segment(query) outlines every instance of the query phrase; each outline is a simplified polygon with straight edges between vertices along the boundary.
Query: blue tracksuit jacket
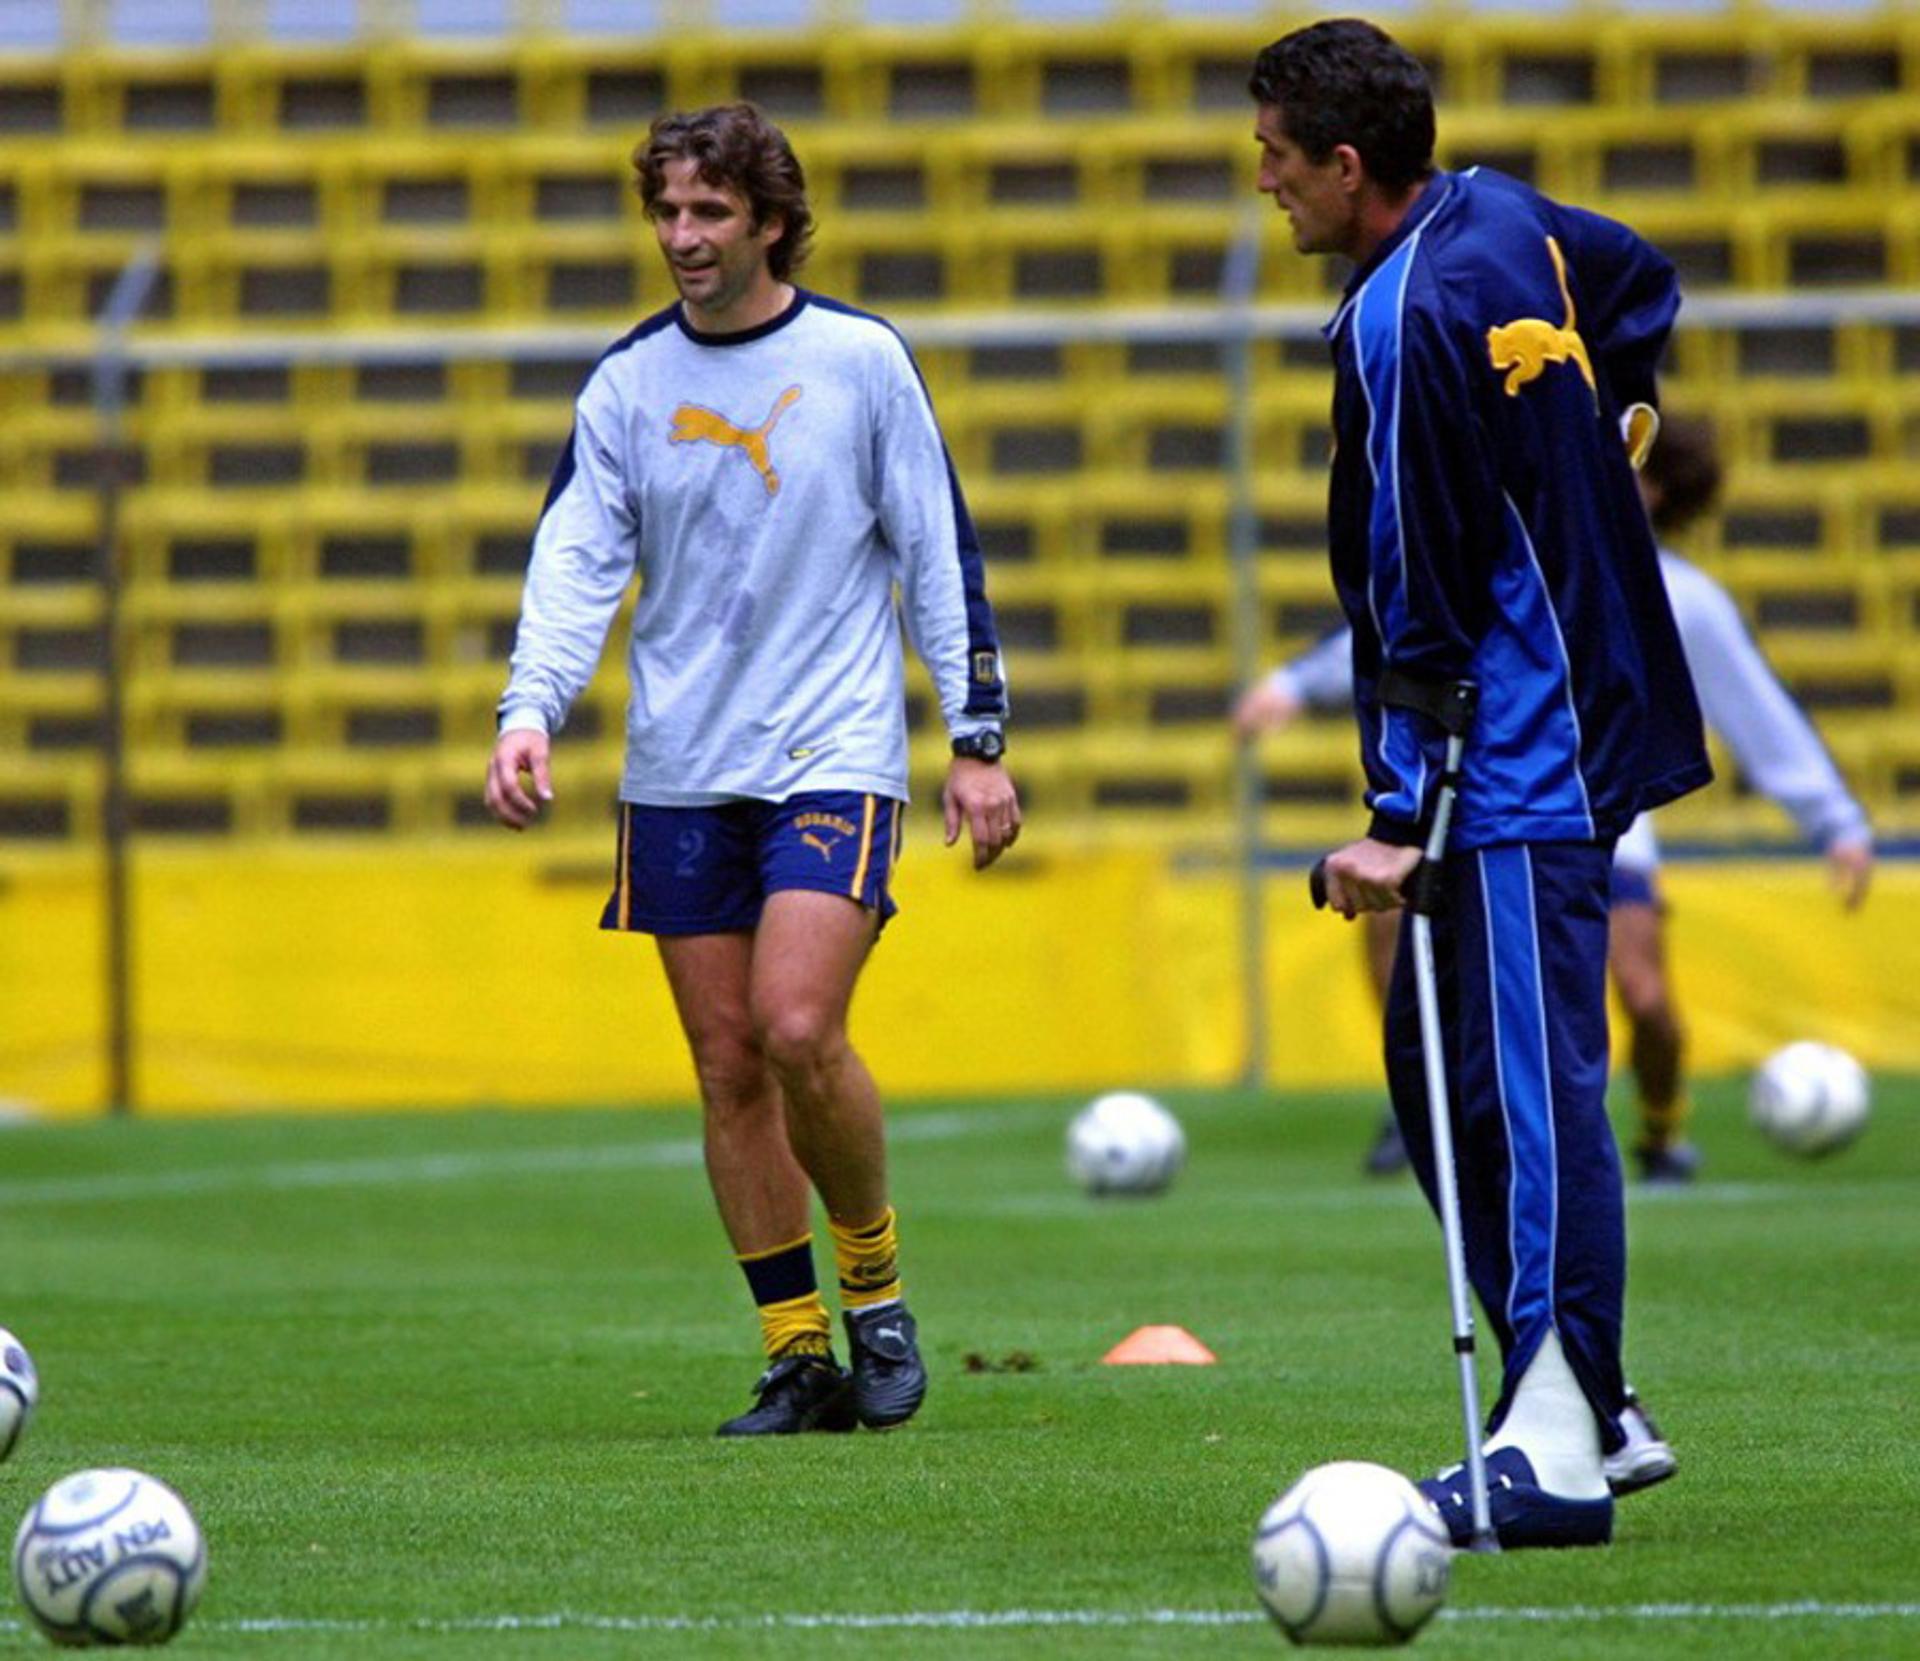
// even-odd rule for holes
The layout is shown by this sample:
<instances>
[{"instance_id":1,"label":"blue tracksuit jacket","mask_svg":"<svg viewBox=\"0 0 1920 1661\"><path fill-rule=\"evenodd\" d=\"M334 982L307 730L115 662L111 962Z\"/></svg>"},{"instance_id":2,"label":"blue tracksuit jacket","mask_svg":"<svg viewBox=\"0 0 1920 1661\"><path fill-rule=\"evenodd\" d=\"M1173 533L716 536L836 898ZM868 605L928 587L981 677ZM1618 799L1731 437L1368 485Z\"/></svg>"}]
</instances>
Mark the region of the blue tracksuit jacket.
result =
<instances>
[{"instance_id":1,"label":"blue tracksuit jacket","mask_svg":"<svg viewBox=\"0 0 1920 1661\"><path fill-rule=\"evenodd\" d=\"M1379 704L1377 682L1388 665L1424 682L1472 678L1482 690L1452 832L1453 846L1614 839L1636 815L1708 782L1701 718L1619 427L1628 404L1654 401L1654 371L1679 303L1674 271L1657 251L1619 223L1557 204L1504 175L1437 172L1396 231L1355 274L1327 331L1336 365L1330 531L1333 578L1354 633L1355 688L1374 837L1403 845L1423 839L1445 740L1428 717Z\"/></svg>"}]
</instances>

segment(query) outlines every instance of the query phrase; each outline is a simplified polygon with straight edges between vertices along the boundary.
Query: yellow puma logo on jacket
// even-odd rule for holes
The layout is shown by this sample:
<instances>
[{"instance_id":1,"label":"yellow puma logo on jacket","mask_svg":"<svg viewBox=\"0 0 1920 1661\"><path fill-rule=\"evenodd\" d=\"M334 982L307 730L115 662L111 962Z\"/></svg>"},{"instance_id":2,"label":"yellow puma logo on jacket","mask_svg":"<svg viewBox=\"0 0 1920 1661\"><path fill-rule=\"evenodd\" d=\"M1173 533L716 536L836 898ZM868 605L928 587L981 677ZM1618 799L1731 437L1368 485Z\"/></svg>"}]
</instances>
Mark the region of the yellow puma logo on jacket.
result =
<instances>
[{"instance_id":1,"label":"yellow puma logo on jacket","mask_svg":"<svg viewBox=\"0 0 1920 1661\"><path fill-rule=\"evenodd\" d=\"M1490 328L1486 334L1492 368L1507 371L1503 389L1510 396L1517 396L1521 387L1541 376L1549 363L1573 363L1597 398L1597 384L1585 342L1577 332L1575 307L1568 287L1564 257L1554 236L1545 239L1565 308L1565 320L1559 326L1537 318L1525 318Z\"/></svg>"},{"instance_id":2,"label":"yellow puma logo on jacket","mask_svg":"<svg viewBox=\"0 0 1920 1661\"><path fill-rule=\"evenodd\" d=\"M774 427L789 407L802 396L802 388L795 384L782 392L764 422L758 428L742 429L715 411L688 402L675 409L669 441L673 443L706 442L722 447L738 448L760 476L769 496L777 495L780 488L779 476L772 463L768 441Z\"/></svg>"}]
</instances>

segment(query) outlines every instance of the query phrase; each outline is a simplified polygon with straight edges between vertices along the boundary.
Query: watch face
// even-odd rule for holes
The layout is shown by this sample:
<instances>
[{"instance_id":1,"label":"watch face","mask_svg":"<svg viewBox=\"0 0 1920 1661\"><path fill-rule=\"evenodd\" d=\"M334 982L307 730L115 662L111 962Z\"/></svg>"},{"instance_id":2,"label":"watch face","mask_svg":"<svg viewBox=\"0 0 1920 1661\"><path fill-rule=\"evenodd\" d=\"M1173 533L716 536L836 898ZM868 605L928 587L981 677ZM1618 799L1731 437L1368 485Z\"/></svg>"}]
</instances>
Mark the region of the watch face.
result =
<instances>
[{"instance_id":1,"label":"watch face","mask_svg":"<svg viewBox=\"0 0 1920 1661\"><path fill-rule=\"evenodd\" d=\"M1004 740L1000 734L986 731L955 741L953 748L955 754L990 762L998 760L1004 751Z\"/></svg>"}]
</instances>

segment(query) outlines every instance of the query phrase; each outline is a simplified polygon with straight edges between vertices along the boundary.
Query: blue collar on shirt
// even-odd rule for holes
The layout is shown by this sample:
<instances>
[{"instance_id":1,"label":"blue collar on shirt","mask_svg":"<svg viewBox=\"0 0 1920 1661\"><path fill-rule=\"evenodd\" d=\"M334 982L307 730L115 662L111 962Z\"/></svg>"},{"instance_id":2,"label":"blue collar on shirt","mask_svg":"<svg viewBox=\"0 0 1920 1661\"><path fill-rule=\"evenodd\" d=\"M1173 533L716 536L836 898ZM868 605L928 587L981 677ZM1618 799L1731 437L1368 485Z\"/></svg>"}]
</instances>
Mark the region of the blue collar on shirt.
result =
<instances>
[{"instance_id":1,"label":"blue collar on shirt","mask_svg":"<svg viewBox=\"0 0 1920 1661\"><path fill-rule=\"evenodd\" d=\"M1438 208L1451 192L1458 175L1445 170L1436 169L1395 228L1354 272L1345 286L1340 305L1322 330L1323 336L1330 339L1337 329L1347 309L1370 277Z\"/></svg>"},{"instance_id":2,"label":"blue collar on shirt","mask_svg":"<svg viewBox=\"0 0 1920 1661\"><path fill-rule=\"evenodd\" d=\"M724 333L701 332L688 323L683 303L676 302L672 309L674 320L684 335L697 344L714 347L728 347L742 345L761 339L783 328L796 319L811 299L811 295L796 285L790 304L774 317L747 330Z\"/></svg>"}]
</instances>

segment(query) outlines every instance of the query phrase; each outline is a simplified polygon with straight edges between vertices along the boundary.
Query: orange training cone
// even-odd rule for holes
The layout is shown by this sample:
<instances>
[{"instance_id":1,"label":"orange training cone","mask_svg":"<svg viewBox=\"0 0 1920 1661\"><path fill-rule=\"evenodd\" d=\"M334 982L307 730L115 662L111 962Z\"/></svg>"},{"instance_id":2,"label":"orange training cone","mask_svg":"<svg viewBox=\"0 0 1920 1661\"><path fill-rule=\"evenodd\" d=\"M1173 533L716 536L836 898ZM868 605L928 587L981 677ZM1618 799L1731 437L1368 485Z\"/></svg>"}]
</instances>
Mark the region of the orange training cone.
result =
<instances>
[{"instance_id":1,"label":"orange training cone","mask_svg":"<svg viewBox=\"0 0 1920 1661\"><path fill-rule=\"evenodd\" d=\"M1139 1328L1111 1349L1102 1359L1104 1364L1127 1365L1183 1364L1188 1365L1208 1365L1217 1362L1214 1353L1184 1328L1174 1325L1150 1325Z\"/></svg>"}]
</instances>

